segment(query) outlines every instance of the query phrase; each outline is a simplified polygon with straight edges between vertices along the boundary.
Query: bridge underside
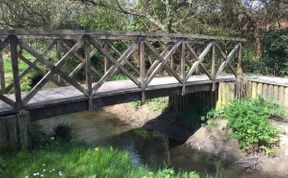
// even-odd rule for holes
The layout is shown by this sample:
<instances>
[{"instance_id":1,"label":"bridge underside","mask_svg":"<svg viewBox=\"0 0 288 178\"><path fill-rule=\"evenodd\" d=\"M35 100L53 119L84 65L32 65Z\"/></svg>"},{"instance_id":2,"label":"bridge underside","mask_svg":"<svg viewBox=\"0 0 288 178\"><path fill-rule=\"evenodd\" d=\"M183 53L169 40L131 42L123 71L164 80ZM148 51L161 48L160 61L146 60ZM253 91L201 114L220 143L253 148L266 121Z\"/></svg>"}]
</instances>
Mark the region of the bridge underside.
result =
<instances>
[{"instance_id":1,"label":"bridge underside","mask_svg":"<svg viewBox=\"0 0 288 178\"><path fill-rule=\"evenodd\" d=\"M28 104L24 106L25 110L30 112L31 120L37 120L49 117L87 110L89 107L89 98L78 90L71 86L52 89L48 89L39 91ZM122 80L120 81L110 81L106 82L94 93L93 102L93 110L104 106L128 102L141 99L142 95L142 90L129 80ZM145 90L145 96L147 99L167 96L181 95L183 86L173 77L154 78L150 85ZM186 84L186 93L192 93L204 91L212 91L212 81L207 76L201 75L197 76L191 76ZM0 117L15 114L16 112L13 108L4 102L0 102ZM216 82L216 88L219 82L234 82L236 78L231 75L222 76L218 76ZM24 92L22 96L26 96Z\"/></svg>"}]
</instances>

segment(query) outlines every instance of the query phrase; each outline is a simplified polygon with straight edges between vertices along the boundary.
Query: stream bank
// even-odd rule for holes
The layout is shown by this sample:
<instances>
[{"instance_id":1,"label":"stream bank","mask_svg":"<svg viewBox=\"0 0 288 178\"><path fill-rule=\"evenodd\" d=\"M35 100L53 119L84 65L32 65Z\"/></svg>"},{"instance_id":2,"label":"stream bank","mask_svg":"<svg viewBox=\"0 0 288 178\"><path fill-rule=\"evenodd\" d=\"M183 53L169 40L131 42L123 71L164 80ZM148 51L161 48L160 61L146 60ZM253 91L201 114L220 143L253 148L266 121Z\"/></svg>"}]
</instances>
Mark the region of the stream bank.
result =
<instances>
[{"instance_id":1,"label":"stream bank","mask_svg":"<svg viewBox=\"0 0 288 178\"><path fill-rule=\"evenodd\" d=\"M237 140L230 137L227 127L227 121L223 120L219 120L215 126L211 128L203 127L199 127L198 129L194 129L183 127L183 124L178 124L175 120L175 115L168 112L162 112L162 110L152 111L146 104L138 108L133 107L131 103L125 103L104 108L104 110L119 116L119 119L136 127L143 127L146 129L159 132L173 139L182 142L190 151L196 150L199 152L213 156L226 162L236 164L245 168L246 171L252 171L257 170L262 172L265 174L269 174L282 177L288 177L288 124L277 121L271 121L274 127L278 128L280 131L279 137L280 141L278 146L275 149L275 153L273 157L262 154L248 154L238 148L240 148Z\"/></svg>"}]
</instances>

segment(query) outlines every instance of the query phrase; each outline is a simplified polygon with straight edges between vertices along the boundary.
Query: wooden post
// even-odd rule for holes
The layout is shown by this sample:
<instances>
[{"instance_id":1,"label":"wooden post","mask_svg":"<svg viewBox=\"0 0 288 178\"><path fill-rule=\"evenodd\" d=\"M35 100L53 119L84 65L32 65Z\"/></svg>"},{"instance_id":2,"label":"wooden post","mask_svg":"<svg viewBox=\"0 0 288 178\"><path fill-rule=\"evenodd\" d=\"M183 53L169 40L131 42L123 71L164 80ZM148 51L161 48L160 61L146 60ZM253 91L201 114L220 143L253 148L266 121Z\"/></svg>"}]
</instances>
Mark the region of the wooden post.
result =
<instances>
[{"instance_id":1,"label":"wooden post","mask_svg":"<svg viewBox=\"0 0 288 178\"><path fill-rule=\"evenodd\" d=\"M142 104L144 104L145 100L145 89L146 85L145 80L145 57L144 59L145 48L143 39L141 39L139 46L139 53L140 69L140 80L142 92L141 99Z\"/></svg>"},{"instance_id":2,"label":"wooden post","mask_svg":"<svg viewBox=\"0 0 288 178\"><path fill-rule=\"evenodd\" d=\"M5 76L4 65L4 61L2 51L0 51L0 91L4 93L5 93ZM1 39L0 41L1 43Z\"/></svg>"},{"instance_id":3,"label":"wooden post","mask_svg":"<svg viewBox=\"0 0 288 178\"><path fill-rule=\"evenodd\" d=\"M182 91L182 95L185 95L186 91L185 92L186 86L186 76L185 63L186 65L185 58L185 52L186 48L185 48L186 46L184 41L183 40L181 47L180 65L181 77L183 84L182 84L183 86Z\"/></svg>"},{"instance_id":4,"label":"wooden post","mask_svg":"<svg viewBox=\"0 0 288 178\"><path fill-rule=\"evenodd\" d=\"M215 62L215 45L213 42L212 51L212 62L211 71L211 75L213 80L212 83L213 81L212 86L212 91L215 91L216 87L215 83L216 79L216 75Z\"/></svg>"},{"instance_id":5,"label":"wooden post","mask_svg":"<svg viewBox=\"0 0 288 178\"><path fill-rule=\"evenodd\" d=\"M56 40L56 56L57 60L60 60L61 58L61 41L60 40ZM58 77L58 81L61 86L64 86L64 82L60 76L61 75L55 76ZM57 78L56 79L57 81Z\"/></svg>"},{"instance_id":6,"label":"wooden post","mask_svg":"<svg viewBox=\"0 0 288 178\"><path fill-rule=\"evenodd\" d=\"M109 58L108 60L107 56L104 55L104 74L108 71L109 65ZM105 52L108 52L108 47L109 47L106 40L102 41L104 42L103 48Z\"/></svg>"},{"instance_id":7,"label":"wooden post","mask_svg":"<svg viewBox=\"0 0 288 178\"><path fill-rule=\"evenodd\" d=\"M93 97L92 82L92 78L90 58L90 45L88 39L90 37L86 36L88 37L85 36L84 49L86 72L86 84L88 92L89 103L88 107L90 112L93 111Z\"/></svg>"},{"instance_id":8,"label":"wooden post","mask_svg":"<svg viewBox=\"0 0 288 178\"><path fill-rule=\"evenodd\" d=\"M22 107L21 87L20 84L19 76L18 59L17 41L18 40L16 36L14 35L10 35L9 38L11 54L12 65L13 77L13 81L15 93L16 106L15 107L17 108L15 108L17 112L21 112L20 111Z\"/></svg>"}]
</instances>

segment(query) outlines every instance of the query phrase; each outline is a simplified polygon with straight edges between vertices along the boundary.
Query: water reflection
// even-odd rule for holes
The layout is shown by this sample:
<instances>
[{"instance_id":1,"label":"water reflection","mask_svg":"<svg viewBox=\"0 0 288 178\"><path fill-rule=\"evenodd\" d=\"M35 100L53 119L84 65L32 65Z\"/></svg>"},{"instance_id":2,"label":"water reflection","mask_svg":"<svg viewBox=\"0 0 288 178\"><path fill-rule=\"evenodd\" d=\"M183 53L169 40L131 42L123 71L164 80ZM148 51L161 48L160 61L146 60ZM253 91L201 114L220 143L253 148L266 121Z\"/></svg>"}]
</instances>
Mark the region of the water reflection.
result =
<instances>
[{"instance_id":1,"label":"water reflection","mask_svg":"<svg viewBox=\"0 0 288 178\"><path fill-rule=\"evenodd\" d=\"M72 129L72 138L75 140L83 140L94 147L99 146L110 145L116 148L128 151L132 159L134 164L138 165L143 164L148 166L152 169L158 169L161 167L171 167L178 171L196 171L200 173L206 173L224 178L259 178L257 177L266 178L277 178L274 176L269 176L254 172L247 173L244 169L232 164L223 162L213 157L194 151L192 151L183 145L179 145L165 137L161 137L146 139L136 134L135 133L135 129L116 118L115 115L102 111L98 111L94 112L83 112L42 120L37 122L43 129L47 133L51 133L53 127L60 124L68 124Z\"/></svg>"}]
</instances>

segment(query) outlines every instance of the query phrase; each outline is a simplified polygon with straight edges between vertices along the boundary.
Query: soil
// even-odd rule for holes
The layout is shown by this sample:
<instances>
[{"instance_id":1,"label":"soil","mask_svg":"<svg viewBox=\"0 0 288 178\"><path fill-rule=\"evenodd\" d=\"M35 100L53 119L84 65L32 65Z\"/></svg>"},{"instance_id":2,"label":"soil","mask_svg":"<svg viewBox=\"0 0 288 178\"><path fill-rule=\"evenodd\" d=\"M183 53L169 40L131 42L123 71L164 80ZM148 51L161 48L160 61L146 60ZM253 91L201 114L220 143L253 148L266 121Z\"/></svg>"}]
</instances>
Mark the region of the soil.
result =
<instances>
[{"instance_id":1,"label":"soil","mask_svg":"<svg viewBox=\"0 0 288 178\"><path fill-rule=\"evenodd\" d=\"M193 150L198 150L205 153L214 155L226 161L246 167L249 170L259 170L274 175L288 177L288 124L280 121L271 120L271 124L280 130L279 138L280 140L278 147L274 148L275 154L273 157L262 154L248 154L242 150L239 149L239 145L236 139L231 138L229 135L229 131L227 128L227 120L218 120L212 128L205 127L201 127L197 129L184 127L183 123L175 122L177 120L173 114L168 112L162 113L162 111L151 111L147 105L143 105L137 109L134 108L131 103L126 103L103 108L106 111L115 114L118 118L135 127L143 127L149 130L157 131L173 139L184 143Z\"/></svg>"}]
</instances>

